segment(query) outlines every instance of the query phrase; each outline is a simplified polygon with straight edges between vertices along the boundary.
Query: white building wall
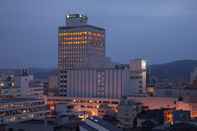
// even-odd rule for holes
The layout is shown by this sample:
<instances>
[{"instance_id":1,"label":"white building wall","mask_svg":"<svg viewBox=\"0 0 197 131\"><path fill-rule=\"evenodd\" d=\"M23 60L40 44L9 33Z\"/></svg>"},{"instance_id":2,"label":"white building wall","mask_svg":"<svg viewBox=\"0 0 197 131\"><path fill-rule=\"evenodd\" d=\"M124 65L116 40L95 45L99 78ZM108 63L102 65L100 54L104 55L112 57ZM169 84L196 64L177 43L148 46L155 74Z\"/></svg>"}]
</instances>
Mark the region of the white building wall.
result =
<instances>
[{"instance_id":1,"label":"white building wall","mask_svg":"<svg viewBox=\"0 0 197 131\"><path fill-rule=\"evenodd\" d=\"M16 76L16 86L20 88L20 92L22 97L26 97L30 95L31 93L30 86L30 82L34 79L32 75L28 75L26 76Z\"/></svg>"},{"instance_id":2,"label":"white building wall","mask_svg":"<svg viewBox=\"0 0 197 131\"><path fill-rule=\"evenodd\" d=\"M119 98L124 95L125 95L124 88L125 90L128 80L127 81L128 78L128 69L122 70L124 69L98 69L100 70L92 69L80 69L78 70L70 70L68 74L68 95L71 97L92 97L111 98Z\"/></svg>"},{"instance_id":3,"label":"white building wall","mask_svg":"<svg viewBox=\"0 0 197 131\"><path fill-rule=\"evenodd\" d=\"M146 62L144 60L140 59L134 59L136 60L131 60L129 66L129 77L128 84L126 90L126 95L129 96L133 96L146 95Z\"/></svg>"},{"instance_id":4,"label":"white building wall","mask_svg":"<svg viewBox=\"0 0 197 131\"><path fill-rule=\"evenodd\" d=\"M141 60L133 60L135 61L131 61L130 66L129 68L119 69L121 68L96 68L98 69L92 68L83 68L68 70L68 96L73 97L87 97L112 98L119 98L123 96L137 96L142 95L142 96L146 95L146 72L145 61Z\"/></svg>"},{"instance_id":5,"label":"white building wall","mask_svg":"<svg viewBox=\"0 0 197 131\"><path fill-rule=\"evenodd\" d=\"M29 97L39 98L43 98L44 96L44 87L45 89L44 85L44 81L38 81L34 80L30 82L29 84L29 88L28 92L29 90L28 96L29 94Z\"/></svg>"}]
</instances>

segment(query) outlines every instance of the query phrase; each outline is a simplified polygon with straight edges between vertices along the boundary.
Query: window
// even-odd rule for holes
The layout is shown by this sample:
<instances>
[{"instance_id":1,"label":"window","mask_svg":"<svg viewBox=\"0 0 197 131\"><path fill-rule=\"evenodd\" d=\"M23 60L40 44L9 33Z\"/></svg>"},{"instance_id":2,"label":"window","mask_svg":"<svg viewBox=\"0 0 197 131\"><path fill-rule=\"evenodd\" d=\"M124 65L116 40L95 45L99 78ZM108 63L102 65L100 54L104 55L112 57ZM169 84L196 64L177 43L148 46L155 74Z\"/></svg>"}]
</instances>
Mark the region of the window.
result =
<instances>
[{"instance_id":1,"label":"window","mask_svg":"<svg viewBox=\"0 0 197 131\"><path fill-rule=\"evenodd\" d=\"M142 94L144 92L141 90L139 90L139 93Z\"/></svg>"},{"instance_id":2,"label":"window","mask_svg":"<svg viewBox=\"0 0 197 131\"><path fill-rule=\"evenodd\" d=\"M9 128L8 131L14 131L13 128Z\"/></svg>"},{"instance_id":3,"label":"window","mask_svg":"<svg viewBox=\"0 0 197 131\"><path fill-rule=\"evenodd\" d=\"M19 129L16 131L26 131L23 129Z\"/></svg>"}]
</instances>

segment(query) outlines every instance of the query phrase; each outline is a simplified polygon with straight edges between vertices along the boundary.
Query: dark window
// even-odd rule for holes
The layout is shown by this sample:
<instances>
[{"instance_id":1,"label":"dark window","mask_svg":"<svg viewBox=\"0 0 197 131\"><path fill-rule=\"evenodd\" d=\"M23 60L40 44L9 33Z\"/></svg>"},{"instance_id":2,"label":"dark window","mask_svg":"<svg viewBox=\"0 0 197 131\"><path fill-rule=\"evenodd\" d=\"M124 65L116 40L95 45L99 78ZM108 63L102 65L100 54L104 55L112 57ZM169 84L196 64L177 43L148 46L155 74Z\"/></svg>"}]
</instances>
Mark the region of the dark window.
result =
<instances>
[{"instance_id":1,"label":"dark window","mask_svg":"<svg viewBox=\"0 0 197 131\"><path fill-rule=\"evenodd\" d=\"M139 90L139 93L143 93L143 91L141 90Z\"/></svg>"},{"instance_id":2,"label":"dark window","mask_svg":"<svg viewBox=\"0 0 197 131\"><path fill-rule=\"evenodd\" d=\"M26 131L23 129L18 129L18 131Z\"/></svg>"},{"instance_id":3,"label":"dark window","mask_svg":"<svg viewBox=\"0 0 197 131\"><path fill-rule=\"evenodd\" d=\"M8 131L14 131L13 128L9 128Z\"/></svg>"}]
</instances>

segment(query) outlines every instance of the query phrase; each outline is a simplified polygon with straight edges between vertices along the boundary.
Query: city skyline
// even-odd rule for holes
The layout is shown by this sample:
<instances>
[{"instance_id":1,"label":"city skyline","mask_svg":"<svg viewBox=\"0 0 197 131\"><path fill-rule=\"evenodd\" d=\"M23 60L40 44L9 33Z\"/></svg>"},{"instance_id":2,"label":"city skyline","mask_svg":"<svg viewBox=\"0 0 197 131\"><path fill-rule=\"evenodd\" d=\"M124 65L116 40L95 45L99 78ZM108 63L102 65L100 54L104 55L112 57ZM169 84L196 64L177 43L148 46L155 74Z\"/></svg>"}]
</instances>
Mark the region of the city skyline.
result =
<instances>
[{"instance_id":1,"label":"city skyline","mask_svg":"<svg viewBox=\"0 0 197 131\"><path fill-rule=\"evenodd\" d=\"M197 41L197 16L197 1L195 0L126 0L107 0L109 1L87 0L82 1L76 0L60 0L56 1L52 0L0 0L0 103L0 131L174 131L197 130Z\"/></svg>"},{"instance_id":2,"label":"city skyline","mask_svg":"<svg viewBox=\"0 0 197 131\"><path fill-rule=\"evenodd\" d=\"M34 67L57 67L57 48L58 44L57 39L57 27L60 25L64 25L64 17L66 13L86 13L91 19L89 23L92 25L97 25L106 29L106 48L107 56L111 57L114 62L125 63L131 58L141 57L148 60L151 63L161 63L179 59L197 59L195 50L197 47L195 35L197 29L195 25L197 19L195 18L197 10L195 6L196 1L165 1L166 2L152 0L149 2L139 2L135 1L131 2L127 1L124 3L117 1L112 4L111 2L103 2L91 1L84 2L71 1L73 2L63 1L56 2L43 0L42 2L38 1L8 1L0 1L1 10L0 15L2 19L0 22L1 29L0 44L1 51L0 56L2 63L0 63L0 68L7 68L27 66ZM71 5L75 9L70 9ZM103 7L98 8L99 4ZM165 46L167 48L161 48Z\"/></svg>"}]
</instances>

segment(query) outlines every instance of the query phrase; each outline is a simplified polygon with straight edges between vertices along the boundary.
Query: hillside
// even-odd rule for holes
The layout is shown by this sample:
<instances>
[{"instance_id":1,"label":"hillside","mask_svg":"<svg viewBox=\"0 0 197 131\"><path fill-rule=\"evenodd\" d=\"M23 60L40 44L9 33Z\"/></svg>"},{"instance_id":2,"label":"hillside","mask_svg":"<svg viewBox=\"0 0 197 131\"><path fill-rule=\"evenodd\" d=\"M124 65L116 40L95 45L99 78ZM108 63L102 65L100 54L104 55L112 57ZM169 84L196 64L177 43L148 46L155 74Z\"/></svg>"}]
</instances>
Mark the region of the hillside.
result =
<instances>
[{"instance_id":1,"label":"hillside","mask_svg":"<svg viewBox=\"0 0 197 131\"><path fill-rule=\"evenodd\" d=\"M151 65L150 67L150 71L151 77L157 77L159 79L168 79L172 81L181 80L185 81L189 81L190 79L190 75L192 71L193 71L196 66L197 68L197 60L178 60L180 61L176 61L168 63L163 64Z\"/></svg>"},{"instance_id":2,"label":"hillside","mask_svg":"<svg viewBox=\"0 0 197 131\"><path fill-rule=\"evenodd\" d=\"M183 80L181 81L186 81L186 82L190 80L190 75L192 71L193 71L196 66L197 68L197 60L178 60L180 61L176 61L168 63L152 65L150 65L150 75L151 77L155 77L159 79L168 79L172 81ZM31 71L35 76L35 78L40 79L47 79L50 74L55 74L56 70L51 68L52 69L38 68L32 68ZM0 69L0 73L6 72L7 73L13 73L15 74L20 71L17 69Z\"/></svg>"}]
</instances>

